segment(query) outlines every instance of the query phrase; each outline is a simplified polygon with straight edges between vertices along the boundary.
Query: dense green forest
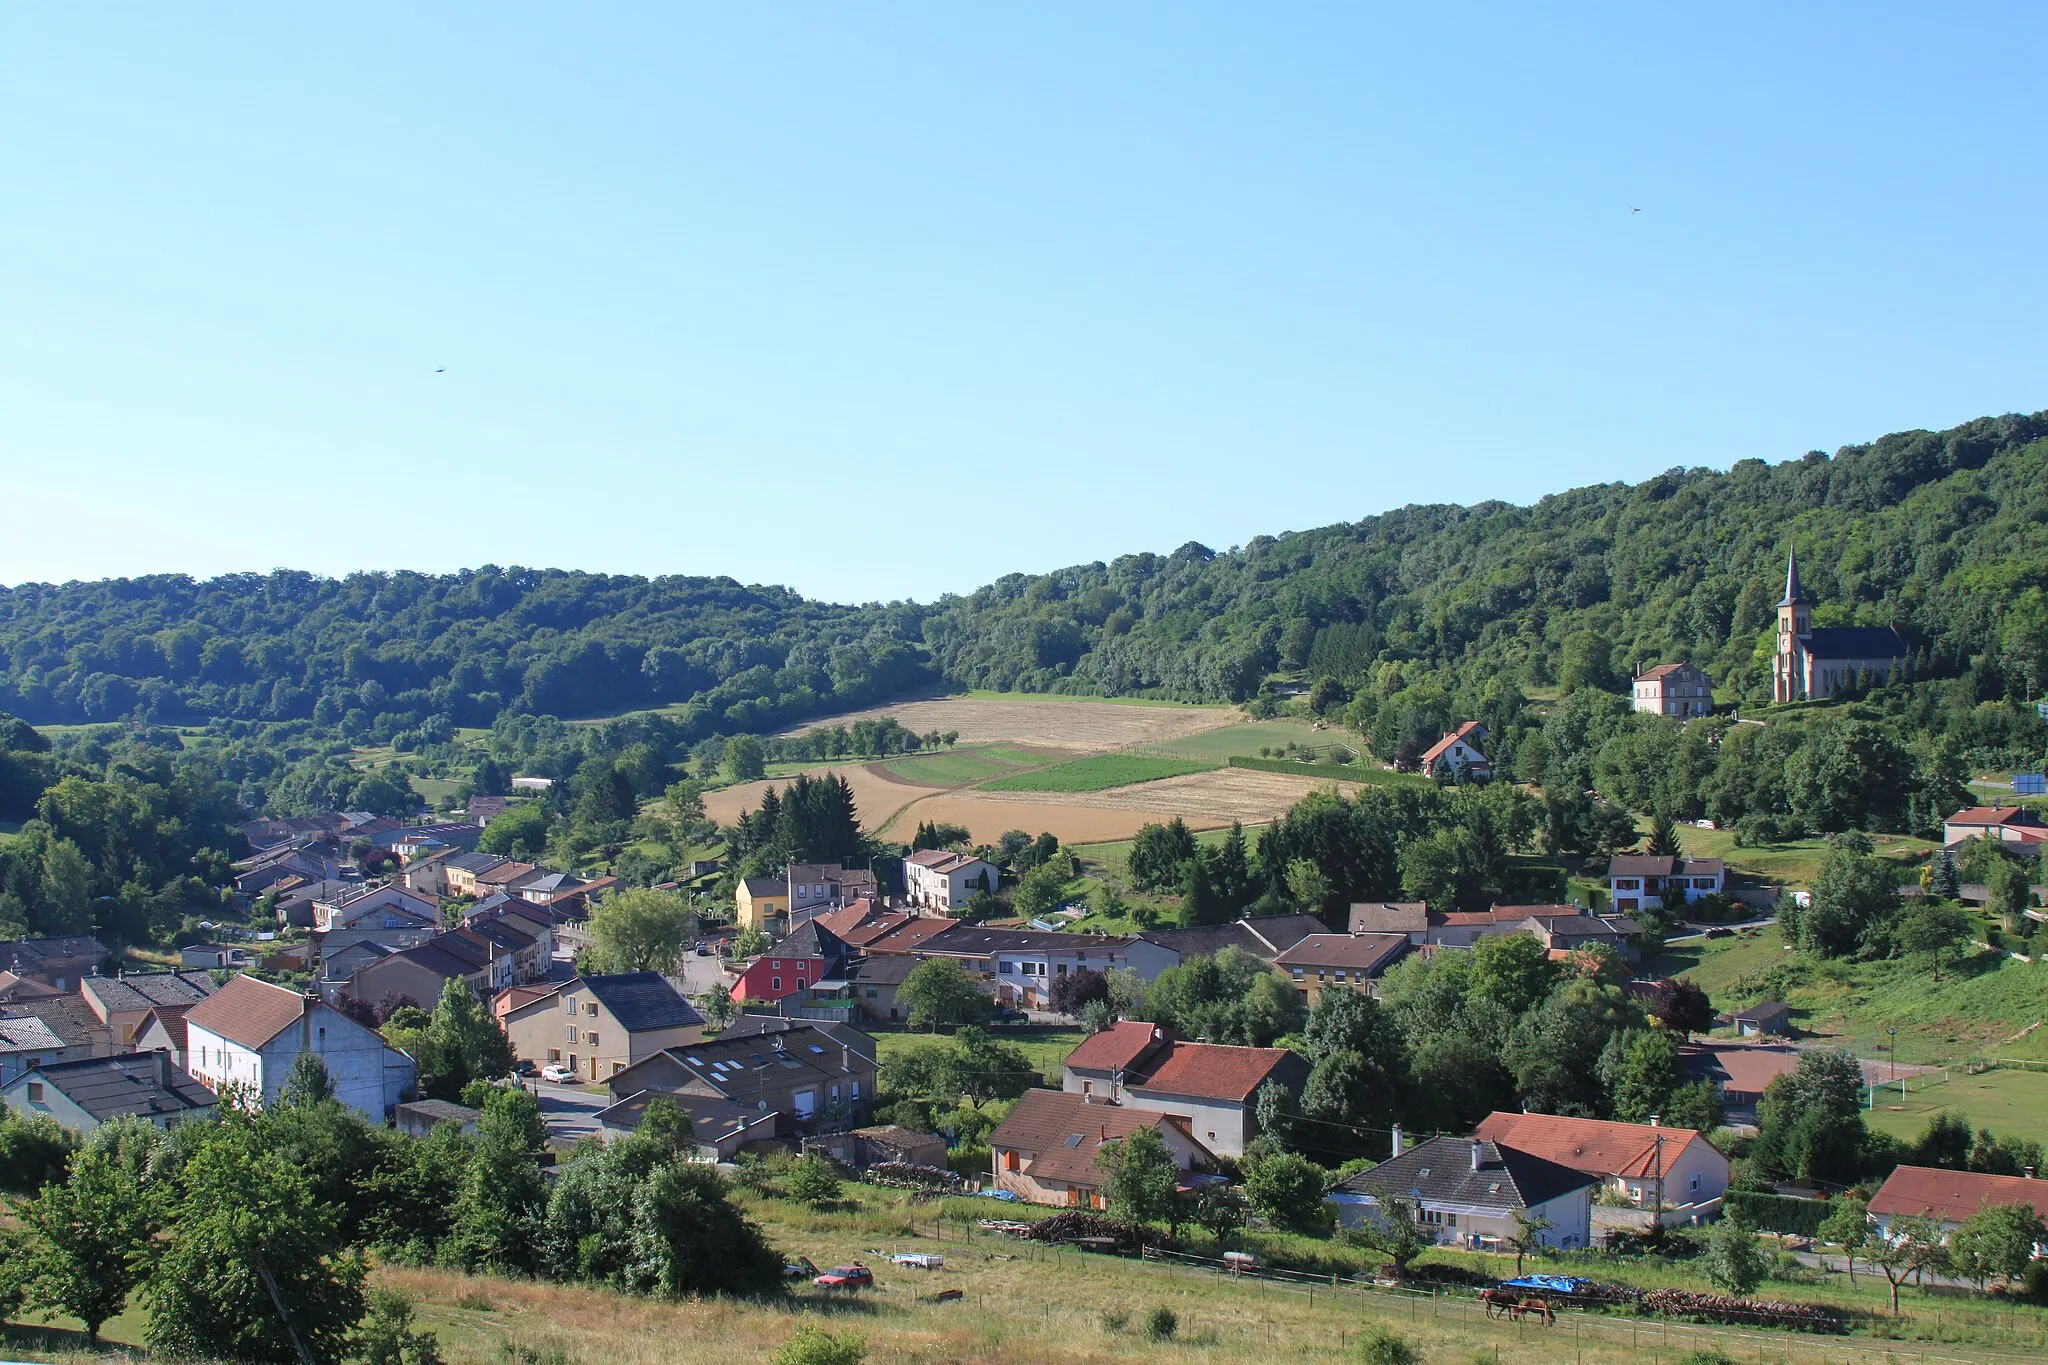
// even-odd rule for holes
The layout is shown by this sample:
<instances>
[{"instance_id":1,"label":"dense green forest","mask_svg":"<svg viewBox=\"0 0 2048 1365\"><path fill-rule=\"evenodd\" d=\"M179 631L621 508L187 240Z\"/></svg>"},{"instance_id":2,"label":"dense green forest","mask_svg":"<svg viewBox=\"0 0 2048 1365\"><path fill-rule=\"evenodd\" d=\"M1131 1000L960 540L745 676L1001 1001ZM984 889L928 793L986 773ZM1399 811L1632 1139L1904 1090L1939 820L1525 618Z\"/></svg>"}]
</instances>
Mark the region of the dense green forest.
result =
<instances>
[{"instance_id":1,"label":"dense green forest","mask_svg":"<svg viewBox=\"0 0 2048 1365\"><path fill-rule=\"evenodd\" d=\"M289 571L197 581L176 576L0 589L0 708L40 725L134 719L184 725L216 720L309 722L349 740L423 748L506 715L588 715L675 704L677 741L770 730L805 717L886 699L927 683L1216 701L1252 699L1275 670L1330 677L1350 691L1396 663L1418 678L1488 674L1527 689L1620 681L1636 662L1688 658L1711 673L1725 701L1758 700L1785 550L1796 543L1818 624L1895 624L1913 645L1918 678L1972 676L1972 703L2041 693L2048 674L2048 413L1977 420L1946 432L1910 432L1774 465L1756 459L1560 493L1533 505L1419 506L1217 552L1196 544L1000 582L938 603L836 606L725 579L639 578L491 566L454 575L358 574L337 581Z\"/></svg>"}]
</instances>

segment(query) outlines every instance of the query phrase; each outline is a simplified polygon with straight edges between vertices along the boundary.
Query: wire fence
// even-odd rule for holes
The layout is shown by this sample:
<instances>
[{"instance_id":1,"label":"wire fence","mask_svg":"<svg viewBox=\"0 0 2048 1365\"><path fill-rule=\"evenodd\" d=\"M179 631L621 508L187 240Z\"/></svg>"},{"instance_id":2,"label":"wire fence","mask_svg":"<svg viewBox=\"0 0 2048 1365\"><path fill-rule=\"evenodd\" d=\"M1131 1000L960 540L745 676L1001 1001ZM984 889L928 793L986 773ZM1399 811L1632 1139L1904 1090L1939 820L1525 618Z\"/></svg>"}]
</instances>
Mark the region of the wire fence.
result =
<instances>
[{"instance_id":1,"label":"wire fence","mask_svg":"<svg viewBox=\"0 0 2048 1365\"><path fill-rule=\"evenodd\" d=\"M1972 1362L2038 1362L2048 1339L2035 1318L2031 1341L2013 1341L2007 1349L1864 1337L1816 1336L1798 1332L1688 1322L1666 1314L1610 1313L1575 1306L1552 1295L1553 1323L1495 1316L1473 1291L1399 1284L1337 1273L1317 1274L1146 1247L1135 1257L1027 1241L948 1218L934 1218L929 1235L940 1242L1003 1243L1005 1252L1027 1261L1109 1267L1135 1277L1155 1277L1159 1282L1228 1280L1267 1293L1294 1297L1302 1309L1371 1314L1372 1322L1340 1317L1333 1330L1340 1350L1371 1327L1406 1324L1421 1332L1432 1322L1498 1331L1512 1361L1516 1344L1569 1339L1585 1348L1627 1349L1635 1359L1674 1361L1694 1350L1717 1349L1740 1361L1753 1352L1758 1362L1920 1362L1926 1365L1967 1365ZM1311 1320L1231 1317L1219 1313L1207 1331L1231 1335L1247 1346L1326 1348L1332 1344L1332 1325ZM2013 1313L1950 1313L1936 1312L1884 1320L1897 1326L1971 1329L2025 1336L2024 1315ZM1045 1326L1053 1331L1058 1310L1046 1309ZM1093 1309L1068 1312L1069 1317L1099 1318Z\"/></svg>"}]
</instances>

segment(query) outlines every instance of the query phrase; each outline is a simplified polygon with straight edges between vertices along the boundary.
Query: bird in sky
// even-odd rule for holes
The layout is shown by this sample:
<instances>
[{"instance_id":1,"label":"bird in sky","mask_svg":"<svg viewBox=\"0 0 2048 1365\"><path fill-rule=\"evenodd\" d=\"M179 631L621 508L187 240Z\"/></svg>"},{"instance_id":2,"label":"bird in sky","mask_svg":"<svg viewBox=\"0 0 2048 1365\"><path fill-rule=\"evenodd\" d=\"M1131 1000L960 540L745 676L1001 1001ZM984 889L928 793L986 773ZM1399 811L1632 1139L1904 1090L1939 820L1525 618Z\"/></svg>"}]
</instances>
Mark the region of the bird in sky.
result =
<instances>
[{"instance_id":1,"label":"bird in sky","mask_svg":"<svg viewBox=\"0 0 2048 1365\"><path fill-rule=\"evenodd\" d=\"M438 374L445 373L445 368L437 368L434 372Z\"/></svg>"},{"instance_id":2,"label":"bird in sky","mask_svg":"<svg viewBox=\"0 0 2048 1365\"><path fill-rule=\"evenodd\" d=\"M1638 207L1631 206L1631 213L1639 213L1643 210Z\"/></svg>"}]
</instances>

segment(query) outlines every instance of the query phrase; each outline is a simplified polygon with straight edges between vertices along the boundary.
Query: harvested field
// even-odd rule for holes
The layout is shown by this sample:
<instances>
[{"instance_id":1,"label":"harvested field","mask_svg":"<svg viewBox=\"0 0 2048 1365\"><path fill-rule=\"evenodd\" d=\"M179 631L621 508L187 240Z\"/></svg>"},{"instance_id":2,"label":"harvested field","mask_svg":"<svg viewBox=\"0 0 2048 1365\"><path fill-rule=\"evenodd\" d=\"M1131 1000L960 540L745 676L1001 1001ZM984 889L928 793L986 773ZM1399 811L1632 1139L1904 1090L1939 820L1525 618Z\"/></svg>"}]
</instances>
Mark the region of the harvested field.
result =
<instances>
[{"instance_id":1,"label":"harvested field","mask_svg":"<svg viewBox=\"0 0 2048 1365\"><path fill-rule=\"evenodd\" d=\"M1109 842L1132 838L1141 826L1179 815L1194 829L1224 827L1237 820L1249 824L1269 822L1309 793L1328 783L1243 769L1217 769L1101 791L1084 793L959 791L926 796L898 810L897 823L931 820L965 825L977 841L994 841L1006 830L1050 831L1067 843ZM1355 794L1357 784L1339 784L1346 795Z\"/></svg>"},{"instance_id":2,"label":"harvested field","mask_svg":"<svg viewBox=\"0 0 2048 1365\"><path fill-rule=\"evenodd\" d=\"M881 763L821 764L804 770L814 777L832 771L850 783L860 821L868 830L876 830L907 804L940 788L913 784L887 771ZM767 789L785 787L795 774L726 787L703 796L706 816L722 825L732 825L743 811L756 809Z\"/></svg>"},{"instance_id":3,"label":"harvested field","mask_svg":"<svg viewBox=\"0 0 2048 1365\"><path fill-rule=\"evenodd\" d=\"M786 733L796 733L886 716L919 733L957 731L962 743L1005 742L1090 753L1162 743L1238 723L1243 715L1237 708L1209 706L1140 706L1072 698L1025 699L945 698L892 704L811 722Z\"/></svg>"}]
</instances>

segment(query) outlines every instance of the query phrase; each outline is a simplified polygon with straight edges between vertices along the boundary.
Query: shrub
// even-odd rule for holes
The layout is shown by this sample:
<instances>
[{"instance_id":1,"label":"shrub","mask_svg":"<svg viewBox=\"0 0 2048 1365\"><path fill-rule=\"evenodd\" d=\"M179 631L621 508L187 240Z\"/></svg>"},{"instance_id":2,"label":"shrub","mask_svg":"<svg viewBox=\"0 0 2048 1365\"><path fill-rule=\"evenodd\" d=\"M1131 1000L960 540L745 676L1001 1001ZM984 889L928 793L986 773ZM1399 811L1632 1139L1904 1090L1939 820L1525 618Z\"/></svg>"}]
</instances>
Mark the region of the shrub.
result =
<instances>
[{"instance_id":1,"label":"shrub","mask_svg":"<svg viewBox=\"0 0 2048 1365\"><path fill-rule=\"evenodd\" d=\"M773 1365L861 1365L867 1354L865 1339L849 1331L836 1335L807 1325L800 1327L772 1358Z\"/></svg>"},{"instance_id":2,"label":"shrub","mask_svg":"<svg viewBox=\"0 0 2048 1365\"><path fill-rule=\"evenodd\" d=\"M1717 1348L1704 1348L1691 1351L1678 1358L1677 1365L1734 1365L1730 1357Z\"/></svg>"},{"instance_id":3,"label":"shrub","mask_svg":"<svg viewBox=\"0 0 2048 1365\"><path fill-rule=\"evenodd\" d=\"M435 1333L414 1329L412 1301L400 1291L375 1287L368 1294L368 1311L355 1332L355 1350L366 1365L442 1365Z\"/></svg>"},{"instance_id":4,"label":"shrub","mask_svg":"<svg viewBox=\"0 0 2048 1365\"><path fill-rule=\"evenodd\" d=\"M1178 1315L1171 1309L1162 1305L1154 1308L1147 1313L1142 1328L1143 1334L1148 1341L1157 1342L1169 1340L1175 1336L1179 1326Z\"/></svg>"},{"instance_id":5,"label":"shrub","mask_svg":"<svg viewBox=\"0 0 2048 1365\"><path fill-rule=\"evenodd\" d=\"M1402 1336L1384 1327L1373 1327L1360 1335L1357 1350L1358 1359L1366 1365L1419 1365L1421 1353Z\"/></svg>"},{"instance_id":6,"label":"shrub","mask_svg":"<svg viewBox=\"0 0 2048 1365\"><path fill-rule=\"evenodd\" d=\"M831 1163L821 1156L807 1155L796 1162L781 1183L788 1198L813 1208L819 1208L837 1200L841 1193L841 1183L837 1172Z\"/></svg>"},{"instance_id":7,"label":"shrub","mask_svg":"<svg viewBox=\"0 0 2048 1365\"><path fill-rule=\"evenodd\" d=\"M2026 1296L2029 1301L2039 1304L2048 1304L2048 1261L2037 1261L2030 1262L2025 1277Z\"/></svg>"},{"instance_id":8,"label":"shrub","mask_svg":"<svg viewBox=\"0 0 2048 1365\"><path fill-rule=\"evenodd\" d=\"M1105 1332L1113 1335L1122 1333L1128 1328L1130 1320L1130 1312L1120 1309L1105 1309L1099 1314L1102 1327Z\"/></svg>"}]
</instances>

